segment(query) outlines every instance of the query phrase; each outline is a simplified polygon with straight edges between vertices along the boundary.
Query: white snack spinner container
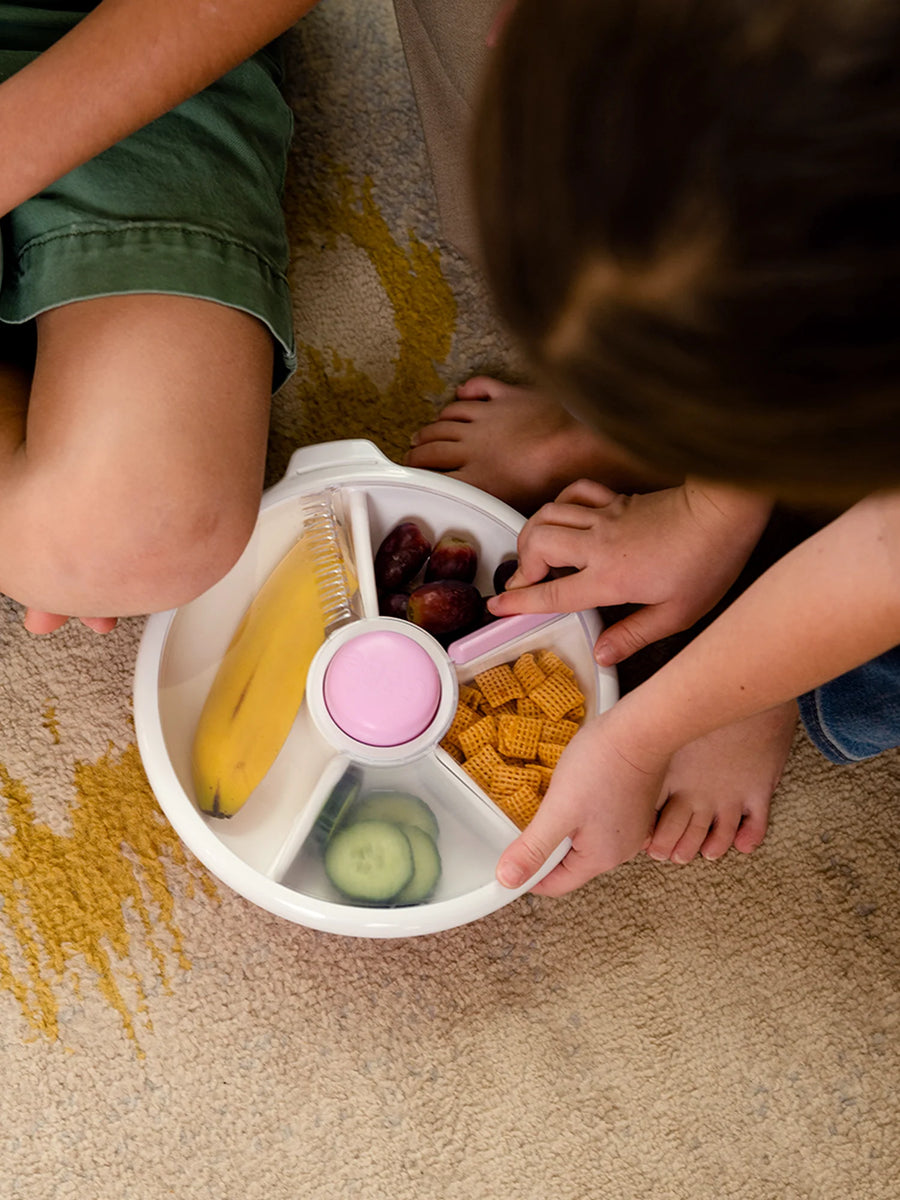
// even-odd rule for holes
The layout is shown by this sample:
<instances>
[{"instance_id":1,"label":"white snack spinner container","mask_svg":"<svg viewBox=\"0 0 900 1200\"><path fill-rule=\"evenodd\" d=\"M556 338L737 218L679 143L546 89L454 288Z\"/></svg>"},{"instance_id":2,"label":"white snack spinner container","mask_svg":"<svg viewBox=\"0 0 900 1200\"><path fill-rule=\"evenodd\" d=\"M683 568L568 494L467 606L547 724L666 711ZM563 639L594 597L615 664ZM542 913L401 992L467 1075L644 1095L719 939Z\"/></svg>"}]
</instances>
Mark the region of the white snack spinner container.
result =
<instances>
[{"instance_id":1,"label":"white snack spinner container","mask_svg":"<svg viewBox=\"0 0 900 1200\"><path fill-rule=\"evenodd\" d=\"M527 650L553 649L574 669L589 716L608 709L619 697L615 669L597 667L591 649L601 627L597 611L497 620L445 650L437 640L410 622L379 616L373 567L374 553L384 536L400 521L415 520L432 543L447 532L464 536L477 547L479 564L475 584L488 596L495 567L514 555L524 517L492 496L448 476L394 465L369 441L347 439L296 450L283 479L265 493L254 533L240 560L220 582L188 605L148 618L137 656L134 697L137 738L147 776L163 812L185 844L215 877L255 904L301 925L340 935L383 938L435 933L481 918L523 894L559 862L571 845L566 839L535 876L515 891L502 887L494 876L498 857L520 831L438 744L455 713L459 686L490 666L510 662ZM191 745L201 708L236 625L259 588L300 532L302 497L330 488L349 540L359 584L359 619L332 631L312 661L303 705L273 766L242 808L229 819L208 817L196 807L191 776ZM404 907L370 907L347 902L329 882L310 831L335 784L351 764L363 774L364 790L394 788L420 796L437 817L442 871L435 893L425 902ZM408 723L392 700L404 688L414 713Z\"/></svg>"}]
</instances>

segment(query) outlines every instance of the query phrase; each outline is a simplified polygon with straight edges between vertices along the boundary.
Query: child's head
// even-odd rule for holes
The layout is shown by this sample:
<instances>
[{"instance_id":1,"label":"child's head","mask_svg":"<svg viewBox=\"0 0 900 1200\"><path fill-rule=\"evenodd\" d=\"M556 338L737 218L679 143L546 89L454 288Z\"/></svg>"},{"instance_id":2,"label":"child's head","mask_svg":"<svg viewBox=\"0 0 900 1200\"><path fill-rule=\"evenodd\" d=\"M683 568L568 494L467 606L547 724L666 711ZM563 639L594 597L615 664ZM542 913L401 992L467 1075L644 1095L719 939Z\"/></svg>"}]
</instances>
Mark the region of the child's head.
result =
<instances>
[{"instance_id":1,"label":"child's head","mask_svg":"<svg viewBox=\"0 0 900 1200\"><path fill-rule=\"evenodd\" d=\"M842 500L900 482L900 9L895 0L519 0L495 53L478 120L475 175L485 268L502 316L529 349L536 366L575 412L657 467L763 487L795 499Z\"/></svg>"}]
</instances>

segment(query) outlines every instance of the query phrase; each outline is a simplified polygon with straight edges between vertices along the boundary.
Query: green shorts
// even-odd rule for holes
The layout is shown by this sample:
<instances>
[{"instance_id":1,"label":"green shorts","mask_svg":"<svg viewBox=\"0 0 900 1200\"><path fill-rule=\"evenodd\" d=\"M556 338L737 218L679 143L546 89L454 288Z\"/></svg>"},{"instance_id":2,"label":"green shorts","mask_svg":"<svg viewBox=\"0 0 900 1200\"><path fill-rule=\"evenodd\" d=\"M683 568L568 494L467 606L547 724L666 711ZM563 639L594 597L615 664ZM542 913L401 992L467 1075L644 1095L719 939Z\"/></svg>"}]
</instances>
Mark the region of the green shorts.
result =
<instances>
[{"instance_id":1,"label":"green shorts","mask_svg":"<svg viewBox=\"0 0 900 1200\"><path fill-rule=\"evenodd\" d=\"M213 300L255 315L269 328L277 345L273 389L281 385L297 365L288 277L288 245L281 198L293 120L280 89L281 70L276 46L263 50L194 97L65 176L0 219L0 323L24 324L48 309L87 298L135 293L167 293ZM60 0L52 7L0 4L0 81L9 77L70 29L93 5L86 0L73 12Z\"/></svg>"}]
</instances>

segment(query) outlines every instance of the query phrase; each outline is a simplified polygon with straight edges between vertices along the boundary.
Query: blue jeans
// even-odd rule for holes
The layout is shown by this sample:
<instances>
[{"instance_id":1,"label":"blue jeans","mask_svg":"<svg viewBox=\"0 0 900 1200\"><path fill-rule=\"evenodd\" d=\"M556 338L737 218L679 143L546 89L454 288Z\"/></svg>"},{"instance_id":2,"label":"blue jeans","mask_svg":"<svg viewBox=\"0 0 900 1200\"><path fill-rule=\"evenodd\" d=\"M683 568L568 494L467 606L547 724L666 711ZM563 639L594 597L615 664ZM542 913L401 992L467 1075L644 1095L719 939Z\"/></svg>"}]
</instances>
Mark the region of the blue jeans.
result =
<instances>
[{"instance_id":1,"label":"blue jeans","mask_svg":"<svg viewBox=\"0 0 900 1200\"><path fill-rule=\"evenodd\" d=\"M808 735L823 755L833 762L845 765L872 757L886 750L900 746L900 645L799 698L800 714Z\"/></svg>"}]
</instances>

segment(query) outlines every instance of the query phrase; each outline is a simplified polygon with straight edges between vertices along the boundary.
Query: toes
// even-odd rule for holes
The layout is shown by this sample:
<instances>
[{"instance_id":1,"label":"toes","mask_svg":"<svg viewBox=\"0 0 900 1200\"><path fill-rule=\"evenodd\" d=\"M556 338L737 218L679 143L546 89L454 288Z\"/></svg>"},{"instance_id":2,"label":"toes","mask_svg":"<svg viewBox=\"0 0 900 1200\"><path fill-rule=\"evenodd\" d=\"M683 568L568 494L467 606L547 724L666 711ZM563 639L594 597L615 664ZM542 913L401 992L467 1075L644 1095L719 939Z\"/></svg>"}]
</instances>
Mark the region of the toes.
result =
<instances>
[{"instance_id":1,"label":"toes","mask_svg":"<svg viewBox=\"0 0 900 1200\"><path fill-rule=\"evenodd\" d=\"M670 860L677 865L685 865L690 862L696 857L709 833L710 827L710 820L707 815L695 814L692 818L687 829L673 849L670 855Z\"/></svg>"},{"instance_id":2,"label":"toes","mask_svg":"<svg viewBox=\"0 0 900 1200\"><path fill-rule=\"evenodd\" d=\"M417 468L438 471L448 471L460 469L464 464L465 456L459 442L444 440L425 440L412 446L405 459L407 465Z\"/></svg>"},{"instance_id":3,"label":"toes","mask_svg":"<svg viewBox=\"0 0 900 1200\"><path fill-rule=\"evenodd\" d=\"M446 420L466 424L482 420L486 415L485 399L461 398L451 402L442 409L438 415L439 420Z\"/></svg>"},{"instance_id":4,"label":"toes","mask_svg":"<svg viewBox=\"0 0 900 1200\"><path fill-rule=\"evenodd\" d=\"M117 619L110 617L83 617L79 619L85 626L95 632L103 634L110 632L117 625Z\"/></svg>"},{"instance_id":5,"label":"toes","mask_svg":"<svg viewBox=\"0 0 900 1200\"><path fill-rule=\"evenodd\" d=\"M505 384L498 380L487 376L474 376L458 386L455 393L461 400L482 400L495 398L502 393L510 390L510 385Z\"/></svg>"},{"instance_id":6,"label":"toes","mask_svg":"<svg viewBox=\"0 0 900 1200\"><path fill-rule=\"evenodd\" d=\"M676 793L669 796L659 813L647 851L648 856L657 861L669 860L675 848L684 836L692 820L692 812L690 806Z\"/></svg>"},{"instance_id":7,"label":"toes","mask_svg":"<svg viewBox=\"0 0 900 1200\"><path fill-rule=\"evenodd\" d=\"M733 813L721 813L716 816L712 828L700 848L701 855L707 860L714 861L725 855L732 845L741 820L741 813L737 811Z\"/></svg>"},{"instance_id":8,"label":"toes","mask_svg":"<svg viewBox=\"0 0 900 1200\"><path fill-rule=\"evenodd\" d=\"M456 424L439 418L439 419L420 428L410 438L410 446L416 446L437 441L450 441L458 439L459 430Z\"/></svg>"},{"instance_id":9,"label":"toes","mask_svg":"<svg viewBox=\"0 0 900 1200\"><path fill-rule=\"evenodd\" d=\"M768 801L755 811L745 813L733 841L735 848L740 852L745 854L753 852L760 846L766 835L768 824L769 805Z\"/></svg>"},{"instance_id":10,"label":"toes","mask_svg":"<svg viewBox=\"0 0 900 1200\"><path fill-rule=\"evenodd\" d=\"M416 446L433 441L459 441L466 433L464 426L471 422L478 413L479 407L477 402L471 403L453 402L440 411L435 420L415 431L410 438L410 446Z\"/></svg>"},{"instance_id":11,"label":"toes","mask_svg":"<svg viewBox=\"0 0 900 1200\"><path fill-rule=\"evenodd\" d=\"M647 848L648 855L656 861L670 861L678 865L684 865L692 861L701 851L707 857L719 857L718 853L707 854L707 848L711 841L715 851L723 843L721 853L725 852L731 844L740 816L739 811L732 820L726 815L717 813L707 805L697 805L697 797L692 801L679 792L669 796L660 810L656 825Z\"/></svg>"},{"instance_id":12,"label":"toes","mask_svg":"<svg viewBox=\"0 0 900 1200\"><path fill-rule=\"evenodd\" d=\"M59 628L69 620L68 616L32 609L28 609L25 614L24 625L29 632L35 634L48 634ZM80 622L96 633L107 633L115 627L118 619L110 617L82 617Z\"/></svg>"},{"instance_id":13,"label":"toes","mask_svg":"<svg viewBox=\"0 0 900 1200\"><path fill-rule=\"evenodd\" d=\"M24 619L24 626L27 631L33 634L46 634L54 631L61 626L68 620L68 616L32 609L27 609Z\"/></svg>"}]
</instances>

